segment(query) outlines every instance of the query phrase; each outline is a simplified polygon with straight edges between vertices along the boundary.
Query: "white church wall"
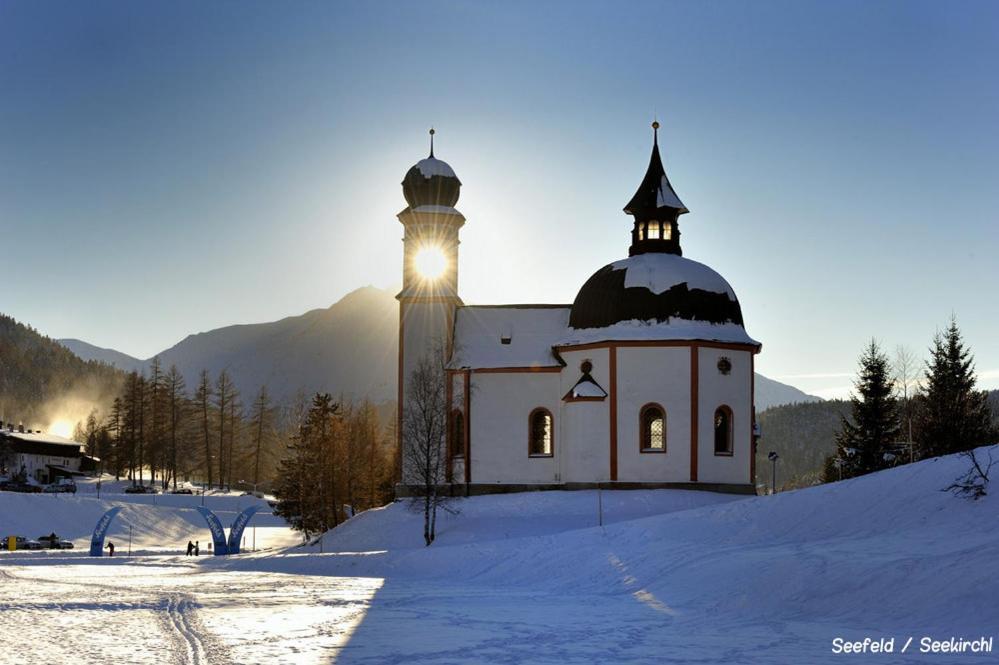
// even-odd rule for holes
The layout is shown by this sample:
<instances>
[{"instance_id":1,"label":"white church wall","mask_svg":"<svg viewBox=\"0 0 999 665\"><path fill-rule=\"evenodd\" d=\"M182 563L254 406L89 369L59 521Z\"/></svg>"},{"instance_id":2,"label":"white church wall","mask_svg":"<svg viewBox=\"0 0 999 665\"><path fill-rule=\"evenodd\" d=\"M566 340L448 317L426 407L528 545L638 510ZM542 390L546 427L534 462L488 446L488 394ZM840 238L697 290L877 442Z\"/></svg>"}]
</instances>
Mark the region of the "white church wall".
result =
<instances>
[{"instance_id":1,"label":"white church wall","mask_svg":"<svg viewBox=\"0 0 999 665\"><path fill-rule=\"evenodd\" d=\"M558 430L562 439L560 463L562 482L593 482L610 480L610 445L609 410L610 398L600 401L561 402L561 424ZM610 393L609 351L606 347L576 351L563 351L561 355L566 364L561 374L561 384L558 391L559 400L573 387L582 375L580 366L586 359L592 363L591 376L606 391Z\"/></svg>"},{"instance_id":2,"label":"white church wall","mask_svg":"<svg viewBox=\"0 0 999 665\"><path fill-rule=\"evenodd\" d=\"M617 369L618 479L622 481L665 482L687 482L690 477L690 380L691 352L689 347L619 347L617 351ZM647 403L658 403L666 412L666 453L640 453L640 410Z\"/></svg>"},{"instance_id":3,"label":"white church wall","mask_svg":"<svg viewBox=\"0 0 999 665\"><path fill-rule=\"evenodd\" d=\"M559 407L559 372L500 372L496 373L472 373L471 378L471 473L473 483L557 483L557 463L563 454ZM529 415L537 407L547 408L553 416L554 438L554 455L550 457L529 457Z\"/></svg>"},{"instance_id":4,"label":"white church wall","mask_svg":"<svg viewBox=\"0 0 999 665\"><path fill-rule=\"evenodd\" d=\"M752 361L751 352L699 347L699 433L698 478L699 482L745 484L751 482L750 475L751 425L752 409L751 401ZM714 450L714 413L720 405L728 405L733 413L733 454L729 456L715 455ZM727 376L718 370L718 362L723 357L727 357L733 366Z\"/></svg>"}]
</instances>

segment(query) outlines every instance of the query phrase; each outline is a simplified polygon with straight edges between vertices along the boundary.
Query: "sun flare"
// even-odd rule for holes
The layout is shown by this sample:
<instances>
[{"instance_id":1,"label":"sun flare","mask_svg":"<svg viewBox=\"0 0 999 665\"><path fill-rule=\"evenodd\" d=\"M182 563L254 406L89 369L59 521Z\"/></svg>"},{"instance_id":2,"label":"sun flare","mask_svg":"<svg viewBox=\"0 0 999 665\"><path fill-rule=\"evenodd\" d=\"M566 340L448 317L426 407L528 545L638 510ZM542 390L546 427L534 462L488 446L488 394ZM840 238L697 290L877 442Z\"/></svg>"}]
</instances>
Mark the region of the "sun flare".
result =
<instances>
[{"instance_id":1,"label":"sun flare","mask_svg":"<svg viewBox=\"0 0 999 665\"><path fill-rule=\"evenodd\" d=\"M68 438L72 436L74 429L74 424L66 420L59 420L50 424L48 429L50 433L54 434L61 437Z\"/></svg>"},{"instance_id":2,"label":"sun flare","mask_svg":"<svg viewBox=\"0 0 999 665\"><path fill-rule=\"evenodd\" d=\"M416 254L414 258L414 264L418 273L425 279L435 280L441 277L445 272L448 266L448 260L445 254L439 247L433 246L427 246L420 249Z\"/></svg>"}]
</instances>

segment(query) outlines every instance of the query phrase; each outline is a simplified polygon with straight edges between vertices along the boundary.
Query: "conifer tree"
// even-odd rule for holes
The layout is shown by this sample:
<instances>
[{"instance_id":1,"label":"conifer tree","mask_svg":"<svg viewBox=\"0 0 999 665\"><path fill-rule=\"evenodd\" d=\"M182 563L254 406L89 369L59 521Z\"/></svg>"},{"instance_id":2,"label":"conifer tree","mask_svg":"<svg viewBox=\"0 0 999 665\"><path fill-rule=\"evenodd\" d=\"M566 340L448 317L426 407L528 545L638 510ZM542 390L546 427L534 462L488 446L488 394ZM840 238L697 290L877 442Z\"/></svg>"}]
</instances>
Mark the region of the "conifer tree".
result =
<instances>
[{"instance_id":1,"label":"conifer tree","mask_svg":"<svg viewBox=\"0 0 999 665\"><path fill-rule=\"evenodd\" d=\"M943 334L938 333L934 338L930 359L927 363L925 390L917 397L916 440L922 457L931 457L964 451L989 443L994 435L992 417L987 401L987 392L974 390L976 382L973 357L964 344L955 319L952 318L949 326Z\"/></svg>"},{"instance_id":2,"label":"conifer tree","mask_svg":"<svg viewBox=\"0 0 999 665\"><path fill-rule=\"evenodd\" d=\"M837 455L825 468L826 481L837 480L841 474L845 478L866 474L889 466L893 456L891 445L896 441L899 431L890 365L887 357L879 347L876 341L872 339L860 359L860 370L855 386L856 393L851 394L851 417L842 419L841 431L837 436Z\"/></svg>"}]
</instances>

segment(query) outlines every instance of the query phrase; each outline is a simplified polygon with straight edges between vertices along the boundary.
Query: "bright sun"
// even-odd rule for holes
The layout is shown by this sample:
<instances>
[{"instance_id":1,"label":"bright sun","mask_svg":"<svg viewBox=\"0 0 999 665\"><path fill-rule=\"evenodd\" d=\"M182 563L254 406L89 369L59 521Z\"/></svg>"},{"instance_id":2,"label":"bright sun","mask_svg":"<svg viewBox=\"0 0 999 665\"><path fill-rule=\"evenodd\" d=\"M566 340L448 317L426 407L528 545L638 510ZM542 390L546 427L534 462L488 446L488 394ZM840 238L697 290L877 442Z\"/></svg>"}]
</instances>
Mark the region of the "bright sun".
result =
<instances>
[{"instance_id":1,"label":"bright sun","mask_svg":"<svg viewBox=\"0 0 999 665\"><path fill-rule=\"evenodd\" d=\"M67 438L71 437L73 433L74 425L66 420L59 420L50 424L48 429L51 433L61 437Z\"/></svg>"},{"instance_id":2,"label":"bright sun","mask_svg":"<svg viewBox=\"0 0 999 665\"><path fill-rule=\"evenodd\" d=\"M445 254L439 247L432 246L428 246L420 249L416 254L414 258L414 262L416 269L420 275L426 279L434 280L442 276L446 270L448 265L448 260Z\"/></svg>"}]
</instances>

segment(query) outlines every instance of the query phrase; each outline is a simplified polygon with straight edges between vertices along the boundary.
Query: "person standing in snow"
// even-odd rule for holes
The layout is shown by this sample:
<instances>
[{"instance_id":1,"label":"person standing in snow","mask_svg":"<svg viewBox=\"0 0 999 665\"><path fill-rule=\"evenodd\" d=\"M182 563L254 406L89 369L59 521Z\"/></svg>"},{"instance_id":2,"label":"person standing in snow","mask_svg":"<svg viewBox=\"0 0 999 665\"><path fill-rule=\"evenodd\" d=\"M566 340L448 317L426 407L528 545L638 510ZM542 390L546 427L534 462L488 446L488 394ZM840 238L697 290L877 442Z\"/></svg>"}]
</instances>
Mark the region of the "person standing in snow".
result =
<instances>
[{"instance_id":1,"label":"person standing in snow","mask_svg":"<svg viewBox=\"0 0 999 665\"><path fill-rule=\"evenodd\" d=\"M195 541L194 548L194 556L199 556L199 542L201 541Z\"/></svg>"},{"instance_id":2,"label":"person standing in snow","mask_svg":"<svg viewBox=\"0 0 999 665\"><path fill-rule=\"evenodd\" d=\"M107 547L109 551L109 557L113 557L114 555L115 546L113 542L109 541Z\"/></svg>"},{"instance_id":3,"label":"person standing in snow","mask_svg":"<svg viewBox=\"0 0 999 665\"><path fill-rule=\"evenodd\" d=\"M186 556L193 556L194 546L193 542L189 541L187 545Z\"/></svg>"}]
</instances>

